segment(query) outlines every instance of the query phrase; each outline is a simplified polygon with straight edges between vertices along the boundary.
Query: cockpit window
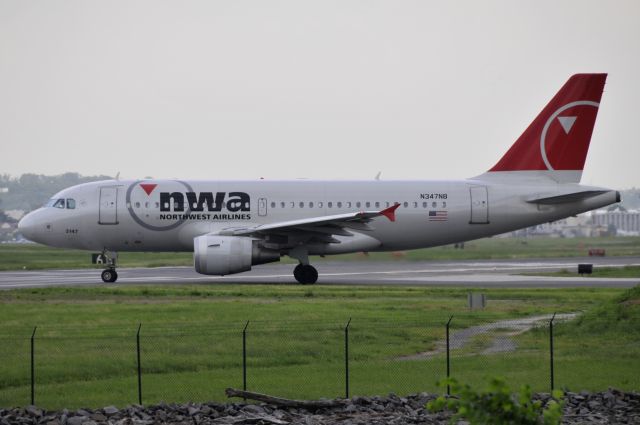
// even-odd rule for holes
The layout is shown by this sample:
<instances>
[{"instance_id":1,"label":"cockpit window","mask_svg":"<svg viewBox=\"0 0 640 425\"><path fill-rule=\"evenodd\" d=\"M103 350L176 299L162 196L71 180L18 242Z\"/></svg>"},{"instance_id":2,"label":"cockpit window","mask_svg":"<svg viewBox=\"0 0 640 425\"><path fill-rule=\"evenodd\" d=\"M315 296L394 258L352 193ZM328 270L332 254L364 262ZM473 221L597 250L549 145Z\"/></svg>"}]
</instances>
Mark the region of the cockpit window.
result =
<instances>
[{"instance_id":1,"label":"cockpit window","mask_svg":"<svg viewBox=\"0 0 640 425\"><path fill-rule=\"evenodd\" d=\"M45 205L45 207L52 207L62 209L75 209L76 207L76 200L72 198L51 198Z\"/></svg>"}]
</instances>

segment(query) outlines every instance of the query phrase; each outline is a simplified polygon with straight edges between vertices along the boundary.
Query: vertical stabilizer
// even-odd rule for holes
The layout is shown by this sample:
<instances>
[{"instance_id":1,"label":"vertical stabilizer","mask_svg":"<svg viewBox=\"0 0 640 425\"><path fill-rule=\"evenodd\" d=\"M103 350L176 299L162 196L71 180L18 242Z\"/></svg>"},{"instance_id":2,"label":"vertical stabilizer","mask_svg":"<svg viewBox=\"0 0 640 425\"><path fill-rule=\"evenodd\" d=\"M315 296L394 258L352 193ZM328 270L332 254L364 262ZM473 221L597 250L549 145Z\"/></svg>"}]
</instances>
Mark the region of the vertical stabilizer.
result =
<instances>
[{"instance_id":1,"label":"vertical stabilizer","mask_svg":"<svg viewBox=\"0 0 640 425\"><path fill-rule=\"evenodd\" d=\"M486 174L494 176L504 172L523 172L528 176L543 175L559 182L579 182L582 174L607 74L576 74L571 77L494 167Z\"/></svg>"}]
</instances>

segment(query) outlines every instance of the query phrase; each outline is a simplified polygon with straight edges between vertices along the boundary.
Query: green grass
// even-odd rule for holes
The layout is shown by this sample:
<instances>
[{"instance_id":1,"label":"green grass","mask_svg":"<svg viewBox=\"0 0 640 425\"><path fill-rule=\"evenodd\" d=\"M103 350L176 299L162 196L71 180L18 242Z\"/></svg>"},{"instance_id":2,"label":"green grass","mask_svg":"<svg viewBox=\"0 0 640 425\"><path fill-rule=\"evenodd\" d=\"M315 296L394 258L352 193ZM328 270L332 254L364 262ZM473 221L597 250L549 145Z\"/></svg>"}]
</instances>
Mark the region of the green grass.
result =
<instances>
[{"instance_id":1,"label":"green grass","mask_svg":"<svg viewBox=\"0 0 640 425\"><path fill-rule=\"evenodd\" d=\"M345 261L403 261L500 259L572 257L587 256L589 248L598 248L605 249L608 256L640 256L640 237L604 237L602 238L487 238L465 243L465 249L456 249L451 245L403 252L387 253L351 254L327 257L323 259L314 257L315 262L336 260ZM2 244L0 248L0 270L23 270L85 268L90 267L91 256L86 251L51 248L33 244ZM139 253L122 252L119 256L119 266L127 267L193 266L192 253ZM285 257L282 261L292 261Z\"/></svg>"},{"instance_id":2,"label":"green grass","mask_svg":"<svg viewBox=\"0 0 640 425\"><path fill-rule=\"evenodd\" d=\"M288 285L222 285L122 286L115 285L87 288L54 288L0 291L0 407L29 404L29 338L36 325L35 353L36 365L36 404L49 408L115 405L123 406L137 401L136 354L136 330L141 322L141 350L144 403L224 400L224 387L242 387L242 330L247 322L248 389L286 397L309 398L344 396L344 325L352 317L349 333L352 395L437 391L436 381L445 375L445 360L442 353L426 359L404 360L399 357L437 349L444 338L446 321L452 314L451 332L475 325L510 318L561 312L588 311L578 323L557 325L557 385L595 390L614 386L626 389L638 389L640 346L636 329L640 329L635 295L630 297L615 289L487 289L488 306L483 312L466 310L467 289L455 288L316 286L312 288ZM488 376L503 375L515 384L530 383L536 391L548 390L548 332L544 328L515 337L519 347L517 352L488 355L477 354L491 342L479 336L472 347L452 351L452 374L463 382L485 382Z\"/></svg>"}]
</instances>

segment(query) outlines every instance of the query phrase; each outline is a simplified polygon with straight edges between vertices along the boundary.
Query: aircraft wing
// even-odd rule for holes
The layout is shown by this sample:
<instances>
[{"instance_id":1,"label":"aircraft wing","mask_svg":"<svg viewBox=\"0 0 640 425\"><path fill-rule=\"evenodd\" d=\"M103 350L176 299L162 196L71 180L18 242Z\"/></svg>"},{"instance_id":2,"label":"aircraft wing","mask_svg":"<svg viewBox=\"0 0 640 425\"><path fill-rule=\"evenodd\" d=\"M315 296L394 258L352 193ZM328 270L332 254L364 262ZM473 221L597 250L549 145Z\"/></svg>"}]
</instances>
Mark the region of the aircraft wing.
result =
<instances>
[{"instance_id":1,"label":"aircraft wing","mask_svg":"<svg viewBox=\"0 0 640 425\"><path fill-rule=\"evenodd\" d=\"M350 228L356 230L373 230L366 224L373 219L380 216L385 216L391 221L395 221L395 211L401 204L397 204L380 211L365 211L300 219L281 222L257 225L252 227L234 228L221 229L217 234L228 236L252 236L261 237L271 234L295 233L301 235L307 234L312 235L325 235L325 242L339 242L336 240L331 240L331 235L351 236L352 234L345 229Z\"/></svg>"}]
</instances>

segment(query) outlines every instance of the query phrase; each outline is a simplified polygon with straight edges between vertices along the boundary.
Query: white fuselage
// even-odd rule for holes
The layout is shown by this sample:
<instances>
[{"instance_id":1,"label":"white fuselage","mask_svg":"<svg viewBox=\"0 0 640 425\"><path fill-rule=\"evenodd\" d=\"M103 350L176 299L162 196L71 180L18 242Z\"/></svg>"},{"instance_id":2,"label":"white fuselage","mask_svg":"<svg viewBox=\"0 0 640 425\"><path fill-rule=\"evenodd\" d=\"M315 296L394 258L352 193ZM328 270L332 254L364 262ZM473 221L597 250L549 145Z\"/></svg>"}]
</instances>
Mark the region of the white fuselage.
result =
<instances>
[{"instance_id":1,"label":"white fuselage","mask_svg":"<svg viewBox=\"0 0 640 425\"><path fill-rule=\"evenodd\" d=\"M373 219L367 229L351 235L335 235L331 244L304 240L310 255L365 251L404 250L435 246L480 238L559 219L604 206L620 200L616 191L570 184L559 184L550 179L480 178L457 181L322 181L301 180L289 181L190 181L156 180L150 194L140 188L141 181L106 181L84 184L67 189L55 195L54 199L73 199L75 208L42 208L33 212L21 222L21 229L28 238L48 245L91 250L128 251L193 251L195 237L207 234L221 234L230 229L359 211L378 211L399 203L395 222L379 216ZM585 199L551 204L527 202L531 197L598 189L602 194ZM289 238L285 245L296 246L296 233L280 235ZM184 201L181 208L179 199L167 194L180 193Z\"/></svg>"}]
</instances>

